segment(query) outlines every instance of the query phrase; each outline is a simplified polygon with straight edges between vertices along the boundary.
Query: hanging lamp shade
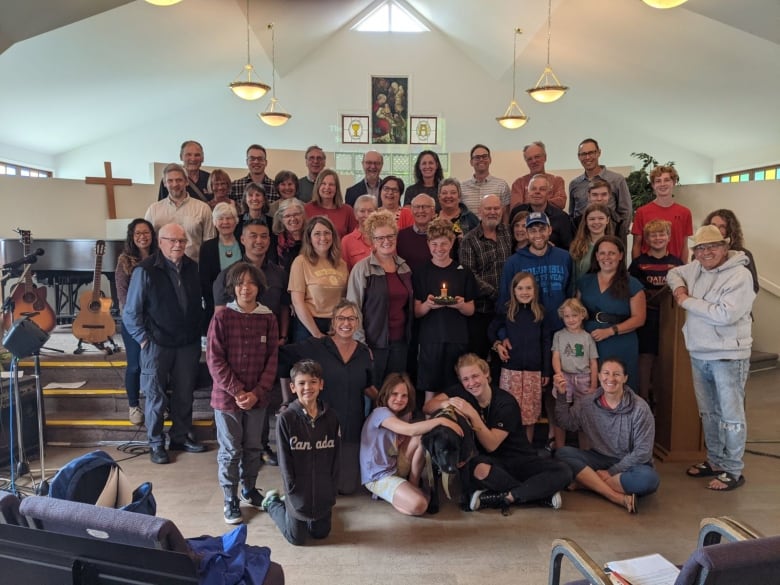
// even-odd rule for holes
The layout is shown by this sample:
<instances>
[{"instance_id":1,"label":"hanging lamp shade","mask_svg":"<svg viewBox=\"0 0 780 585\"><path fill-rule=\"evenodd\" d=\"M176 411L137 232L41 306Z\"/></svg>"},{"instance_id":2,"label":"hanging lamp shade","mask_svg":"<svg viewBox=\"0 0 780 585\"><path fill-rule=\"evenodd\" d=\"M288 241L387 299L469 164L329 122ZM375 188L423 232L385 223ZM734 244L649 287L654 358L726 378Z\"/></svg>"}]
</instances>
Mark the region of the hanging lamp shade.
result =
<instances>
[{"instance_id":1,"label":"hanging lamp shade","mask_svg":"<svg viewBox=\"0 0 780 585\"><path fill-rule=\"evenodd\" d=\"M562 97L568 91L569 87L562 85L550 66L551 26L551 4L552 0L548 0L547 39L547 62L544 70L534 87L526 91L532 98L541 103L551 103L556 101Z\"/></svg>"},{"instance_id":2,"label":"hanging lamp shade","mask_svg":"<svg viewBox=\"0 0 780 585\"><path fill-rule=\"evenodd\" d=\"M170 6L178 3L182 1L180 0L146 0L147 3L157 6Z\"/></svg>"},{"instance_id":3,"label":"hanging lamp shade","mask_svg":"<svg viewBox=\"0 0 780 585\"><path fill-rule=\"evenodd\" d=\"M502 116L496 118L497 122L504 128L512 130L517 129L525 125L529 119L522 110L516 100L516 46L517 36L523 32L520 28L516 28L514 32L513 43L513 88L512 99L508 107Z\"/></svg>"},{"instance_id":4,"label":"hanging lamp shade","mask_svg":"<svg viewBox=\"0 0 780 585\"><path fill-rule=\"evenodd\" d=\"M238 76L229 86L233 93L238 97L242 99L252 101L262 98L272 87L259 81L256 75L254 80L253 77L254 69L251 63L250 56L250 31L249 8L249 0L246 1L246 47L247 61L241 72Z\"/></svg>"},{"instance_id":5,"label":"hanging lamp shade","mask_svg":"<svg viewBox=\"0 0 780 585\"><path fill-rule=\"evenodd\" d=\"M667 9L676 7L681 5L688 0L643 0L644 3L654 8L661 9Z\"/></svg>"},{"instance_id":6,"label":"hanging lamp shade","mask_svg":"<svg viewBox=\"0 0 780 585\"><path fill-rule=\"evenodd\" d=\"M272 32L272 74L273 94L269 105L264 112L258 115L261 120L266 124L273 127L281 126L291 119L292 115L286 112L281 106L276 96L275 63L275 29L273 23L269 23L267 28Z\"/></svg>"}]
</instances>

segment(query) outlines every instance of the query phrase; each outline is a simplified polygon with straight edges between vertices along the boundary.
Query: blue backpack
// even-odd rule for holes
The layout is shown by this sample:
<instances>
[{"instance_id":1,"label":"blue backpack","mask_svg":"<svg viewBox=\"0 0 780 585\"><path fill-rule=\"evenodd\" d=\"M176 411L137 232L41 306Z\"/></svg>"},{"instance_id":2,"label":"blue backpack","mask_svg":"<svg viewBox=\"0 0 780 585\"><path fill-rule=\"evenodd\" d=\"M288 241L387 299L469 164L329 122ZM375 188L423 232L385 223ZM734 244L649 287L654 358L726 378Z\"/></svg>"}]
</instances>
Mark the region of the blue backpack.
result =
<instances>
[{"instance_id":1,"label":"blue backpack","mask_svg":"<svg viewBox=\"0 0 780 585\"><path fill-rule=\"evenodd\" d=\"M49 497L113 508L154 516L156 515L156 502L152 492L152 484L148 482L143 483L134 490L131 490L129 481L121 468L107 452L97 450L72 460L59 470L50 483Z\"/></svg>"}]
</instances>

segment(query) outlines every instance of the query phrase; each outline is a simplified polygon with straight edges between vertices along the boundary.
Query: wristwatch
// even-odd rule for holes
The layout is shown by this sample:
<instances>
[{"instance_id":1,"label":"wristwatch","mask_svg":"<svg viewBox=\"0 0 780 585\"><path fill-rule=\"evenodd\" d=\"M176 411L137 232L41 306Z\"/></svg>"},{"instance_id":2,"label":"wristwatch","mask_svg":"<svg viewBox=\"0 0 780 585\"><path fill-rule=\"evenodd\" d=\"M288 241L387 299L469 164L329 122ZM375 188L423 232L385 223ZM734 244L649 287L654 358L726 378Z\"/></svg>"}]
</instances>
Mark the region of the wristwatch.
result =
<instances>
[{"instance_id":1,"label":"wristwatch","mask_svg":"<svg viewBox=\"0 0 780 585\"><path fill-rule=\"evenodd\" d=\"M619 335L620 333L617 325L612 325L612 327L611 328L615 335Z\"/></svg>"},{"instance_id":2,"label":"wristwatch","mask_svg":"<svg viewBox=\"0 0 780 585\"><path fill-rule=\"evenodd\" d=\"M501 344L501 341L495 341L491 349L497 353L498 351L497 347L498 348Z\"/></svg>"}]
</instances>

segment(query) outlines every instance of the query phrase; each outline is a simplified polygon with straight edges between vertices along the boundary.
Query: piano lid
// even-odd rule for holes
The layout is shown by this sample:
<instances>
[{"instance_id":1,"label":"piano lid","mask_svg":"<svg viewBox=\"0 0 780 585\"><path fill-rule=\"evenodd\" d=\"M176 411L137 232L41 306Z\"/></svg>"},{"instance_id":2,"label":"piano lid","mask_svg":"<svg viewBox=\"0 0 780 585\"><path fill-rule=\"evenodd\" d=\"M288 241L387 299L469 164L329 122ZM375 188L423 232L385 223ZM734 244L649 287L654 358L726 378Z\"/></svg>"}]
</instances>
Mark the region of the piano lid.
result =
<instances>
[{"instance_id":1,"label":"piano lid","mask_svg":"<svg viewBox=\"0 0 780 585\"><path fill-rule=\"evenodd\" d=\"M93 272L95 262L95 247L97 240L93 239L43 239L33 238L30 248L31 252L40 247L45 251L44 255L39 257L33 267L33 272L56 271L82 271ZM102 266L104 272L114 272L118 258L124 248L125 240L106 240L106 249L103 259ZM0 265L23 257L23 247L20 239L0 239Z\"/></svg>"}]
</instances>

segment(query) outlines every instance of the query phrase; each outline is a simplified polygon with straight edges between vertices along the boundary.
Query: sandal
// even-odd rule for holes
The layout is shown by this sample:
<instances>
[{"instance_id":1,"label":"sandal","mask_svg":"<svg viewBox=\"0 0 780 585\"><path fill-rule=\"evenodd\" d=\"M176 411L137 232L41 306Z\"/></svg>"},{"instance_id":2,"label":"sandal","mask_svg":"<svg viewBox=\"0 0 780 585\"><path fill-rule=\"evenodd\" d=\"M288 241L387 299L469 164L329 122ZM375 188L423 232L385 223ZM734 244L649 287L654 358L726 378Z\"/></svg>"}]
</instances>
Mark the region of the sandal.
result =
<instances>
[{"instance_id":1,"label":"sandal","mask_svg":"<svg viewBox=\"0 0 780 585\"><path fill-rule=\"evenodd\" d=\"M727 487L720 488L716 487L712 487L712 482L706 487L713 491L730 491L742 486L745 482L744 475L736 476L727 472L722 472L715 477L713 481L718 481Z\"/></svg>"},{"instance_id":2,"label":"sandal","mask_svg":"<svg viewBox=\"0 0 780 585\"><path fill-rule=\"evenodd\" d=\"M638 512L636 494L625 494L623 497L623 504L629 514L637 514Z\"/></svg>"},{"instance_id":3,"label":"sandal","mask_svg":"<svg viewBox=\"0 0 780 585\"><path fill-rule=\"evenodd\" d=\"M686 472L687 475L691 477L713 477L723 473L722 470L714 470L708 461L704 461L704 462L696 464L690 467Z\"/></svg>"}]
</instances>

